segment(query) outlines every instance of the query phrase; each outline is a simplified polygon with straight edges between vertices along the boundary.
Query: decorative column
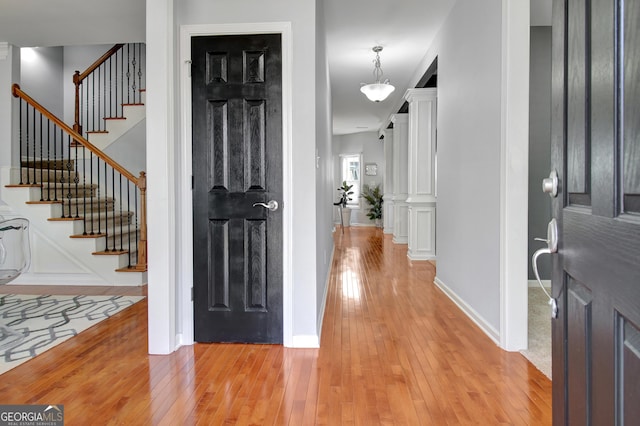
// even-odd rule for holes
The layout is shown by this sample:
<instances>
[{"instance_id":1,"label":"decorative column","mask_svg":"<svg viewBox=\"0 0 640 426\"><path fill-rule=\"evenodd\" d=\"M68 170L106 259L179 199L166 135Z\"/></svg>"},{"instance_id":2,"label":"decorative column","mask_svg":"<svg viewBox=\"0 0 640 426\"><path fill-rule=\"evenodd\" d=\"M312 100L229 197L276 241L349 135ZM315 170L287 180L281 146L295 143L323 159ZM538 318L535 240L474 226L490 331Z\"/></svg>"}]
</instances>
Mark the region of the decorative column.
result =
<instances>
[{"instance_id":1,"label":"decorative column","mask_svg":"<svg viewBox=\"0 0 640 426\"><path fill-rule=\"evenodd\" d=\"M387 129L383 131L384 157L384 161L385 171L383 183L383 233L392 235L394 226L394 204L393 197L394 193L393 176L393 129Z\"/></svg>"},{"instance_id":2,"label":"decorative column","mask_svg":"<svg viewBox=\"0 0 640 426\"><path fill-rule=\"evenodd\" d=\"M392 199L394 206L393 242L399 244L406 244L408 241L408 206L407 202L408 190L408 175L407 171L408 161L408 114L403 113L401 114L395 114L390 118L394 125L393 136L393 182L394 190Z\"/></svg>"},{"instance_id":3,"label":"decorative column","mask_svg":"<svg viewBox=\"0 0 640 426\"><path fill-rule=\"evenodd\" d=\"M435 235L436 211L435 156L436 140L436 120L437 88L428 88L424 89L408 89L404 97L409 104L408 171L408 196L406 202L408 206L408 257L412 260L427 260L436 258Z\"/></svg>"}]
</instances>

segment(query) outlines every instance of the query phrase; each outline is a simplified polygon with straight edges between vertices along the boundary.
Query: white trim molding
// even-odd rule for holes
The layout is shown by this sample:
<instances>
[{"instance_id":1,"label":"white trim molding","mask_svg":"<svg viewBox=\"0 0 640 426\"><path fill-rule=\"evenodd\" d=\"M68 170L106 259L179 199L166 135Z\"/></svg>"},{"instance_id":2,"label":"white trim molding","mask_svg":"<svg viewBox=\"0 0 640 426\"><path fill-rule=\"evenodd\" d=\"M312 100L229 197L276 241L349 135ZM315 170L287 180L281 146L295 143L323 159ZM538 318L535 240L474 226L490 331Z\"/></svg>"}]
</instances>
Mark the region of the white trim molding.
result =
<instances>
[{"instance_id":1,"label":"white trim molding","mask_svg":"<svg viewBox=\"0 0 640 426\"><path fill-rule=\"evenodd\" d=\"M283 202L284 206L292 206L292 110L292 73L293 67L292 56L293 48L291 22L267 22L256 23L185 25L180 26L180 72L181 126L180 148L181 156L179 186L181 195L180 204L180 237L179 264L180 289L177 288L181 315L180 321L182 329L181 344L193 344L193 304L191 300L191 289L193 285L193 235L191 181L192 171L192 125L190 64L191 60L191 37L243 34L282 34L282 86ZM292 208L282 209L283 219L283 341L284 347L319 347L319 336L293 336L293 268L291 257L293 244L292 235Z\"/></svg>"},{"instance_id":2,"label":"white trim molding","mask_svg":"<svg viewBox=\"0 0 640 426\"><path fill-rule=\"evenodd\" d=\"M540 285L537 280L528 280L528 287L531 288L540 288ZM541 280L543 287L548 290L551 289L551 280Z\"/></svg>"},{"instance_id":3,"label":"white trim molding","mask_svg":"<svg viewBox=\"0 0 640 426\"><path fill-rule=\"evenodd\" d=\"M445 293L462 311L466 315L493 341L498 345L500 345L500 336L498 331L476 311L461 298L437 277L435 277L434 280L435 285Z\"/></svg>"},{"instance_id":4,"label":"white trim molding","mask_svg":"<svg viewBox=\"0 0 640 426\"><path fill-rule=\"evenodd\" d=\"M528 347L527 281L528 193L529 66L530 37L529 20L529 0L518 2L502 0L502 68L500 174L500 346L507 351L518 351Z\"/></svg>"},{"instance_id":5,"label":"white trim molding","mask_svg":"<svg viewBox=\"0 0 640 426\"><path fill-rule=\"evenodd\" d=\"M5 60L8 58L10 50L8 42L0 42L0 60Z\"/></svg>"}]
</instances>

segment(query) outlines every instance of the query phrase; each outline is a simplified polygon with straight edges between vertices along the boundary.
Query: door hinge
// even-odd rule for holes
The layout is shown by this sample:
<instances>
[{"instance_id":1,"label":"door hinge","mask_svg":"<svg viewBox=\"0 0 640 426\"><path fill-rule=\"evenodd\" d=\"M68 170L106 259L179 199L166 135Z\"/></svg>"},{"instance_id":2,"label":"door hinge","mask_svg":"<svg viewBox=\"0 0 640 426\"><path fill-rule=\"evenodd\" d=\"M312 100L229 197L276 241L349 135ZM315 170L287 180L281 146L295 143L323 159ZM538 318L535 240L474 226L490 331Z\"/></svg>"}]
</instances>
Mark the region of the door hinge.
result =
<instances>
[{"instance_id":1,"label":"door hinge","mask_svg":"<svg viewBox=\"0 0 640 426\"><path fill-rule=\"evenodd\" d=\"M192 186L191 184L191 188L193 191L195 184L195 180L193 174L192 177L191 182Z\"/></svg>"},{"instance_id":2,"label":"door hinge","mask_svg":"<svg viewBox=\"0 0 640 426\"><path fill-rule=\"evenodd\" d=\"M188 77L191 77L192 69L192 62L189 58L188 60L185 60L185 62L188 66Z\"/></svg>"},{"instance_id":3,"label":"door hinge","mask_svg":"<svg viewBox=\"0 0 640 426\"><path fill-rule=\"evenodd\" d=\"M191 288L191 301L195 300L194 299L194 290L192 286Z\"/></svg>"}]
</instances>

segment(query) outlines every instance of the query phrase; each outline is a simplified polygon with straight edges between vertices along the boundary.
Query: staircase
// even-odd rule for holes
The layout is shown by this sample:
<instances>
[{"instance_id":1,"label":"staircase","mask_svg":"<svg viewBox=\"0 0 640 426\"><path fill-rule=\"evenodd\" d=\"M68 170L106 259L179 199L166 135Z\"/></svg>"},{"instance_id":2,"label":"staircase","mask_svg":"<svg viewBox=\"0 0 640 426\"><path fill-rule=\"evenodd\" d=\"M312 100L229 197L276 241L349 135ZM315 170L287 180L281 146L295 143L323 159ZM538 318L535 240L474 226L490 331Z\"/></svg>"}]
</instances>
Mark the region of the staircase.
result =
<instances>
[{"instance_id":1,"label":"staircase","mask_svg":"<svg viewBox=\"0 0 640 426\"><path fill-rule=\"evenodd\" d=\"M3 191L3 199L17 215L28 218L31 226L32 241L36 243L32 250L33 259L31 273L24 274L15 283L51 283L51 265L47 265L46 256L57 257L57 272L65 284L105 285L114 286L139 286L147 283L147 273L134 267L138 254L135 245L139 232L131 222L133 213L120 208L114 201L113 197L99 197L97 185L79 184L77 189L70 178L69 172L60 170L55 171L32 168L27 171L38 176L33 184L7 185ZM1 176L2 181L9 181L9 175ZM62 177L60 182L52 182L55 177ZM44 176L41 182L39 174L42 170ZM52 199L42 201L43 195ZM43 247L47 248L42 251L38 250ZM70 174L77 177L75 172Z\"/></svg>"},{"instance_id":2,"label":"staircase","mask_svg":"<svg viewBox=\"0 0 640 426\"><path fill-rule=\"evenodd\" d=\"M0 182L13 182L1 189L1 200L10 206L11 214L29 218L31 226L33 259L30 271L18 279L15 283L126 286L146 284L146 179L143 171L136 178L102 151L141 121L145 117L144 90L136 89L132 101L126 91L109 96L119 103L114 113L100 118L101 123L94 126L93 112L87 112L90 97L76 102L83 112L80 116L76 108L76 121L72 129L14 85L13 94L20 99L20 167L0 169ZM98 90L98 99L104 98L100 88L82 89L82 79L77 79L76 94ZM111 57L106 54L98 60L107 65L91 65L93 69L105 66L112 72ZM109 53L113 56L124 55L122 45L116 45ZM108 111L106 103L102 111ZM82 76L91 75L86 71Z\"/></svg>"},{"instance_id":3,"label":"staircase","mask_svg":"<svg viewBox=\"0 0 640 426\"><path fill-rule=\"evenodd\" d=\"M139 103L122 104L122 116L118 117L110 117L104 118L104 126L103 130L86 131L86 138L96 147L101 150L105 150L108 146L114 142L146 117L145 100L146 102L146 92L143 88L140 93Z\"/></svg>"}]
</instances>

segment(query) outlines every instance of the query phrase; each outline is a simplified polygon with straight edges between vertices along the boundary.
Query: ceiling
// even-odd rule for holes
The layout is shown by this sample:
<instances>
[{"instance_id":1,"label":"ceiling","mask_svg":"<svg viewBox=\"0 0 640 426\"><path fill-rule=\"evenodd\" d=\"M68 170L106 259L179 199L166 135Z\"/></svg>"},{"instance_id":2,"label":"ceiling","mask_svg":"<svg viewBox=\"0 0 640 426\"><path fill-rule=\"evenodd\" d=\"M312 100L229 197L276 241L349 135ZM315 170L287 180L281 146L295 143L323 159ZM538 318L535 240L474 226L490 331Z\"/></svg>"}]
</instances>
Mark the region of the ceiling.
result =
<instances>
[{"instance_id":1,"label":"ceiling","mask_svg":"<svg viewBox=\"0 0 640 426\"><path fill-rule=\"evenodd\" d=\"M327 35L327 53L330 70L334 134L344 134L378 130L403 103L402 98L413 78L427 70L422 60L456 0L324 0ZM0 40L19 46L61 46L79 44L95 44L145 41L145 0L18 0L0 0ZM373 60L375 55L371 48L377 45L384 47L380 57L384 78L389 78L396 89L387 100L377 103L369 102L359 90L361 83L373 83ZM531 0L531 25L551 25L551 0ZM77 34L84 34L80 40ZM113 30L117 22L117 31Z\"/></svg>"},{"instance_id":2,"label":"ceiling","mask_svg":"<svg viewBox=\"0 0 640 426\"><path fill-rule=\"evenodd\" d=\"M145 0L0 0L0 41L7 42L17 46L24 47L61 46L84 44L106 44L122 42L143 42L145 38Z\"/></svg>"},{"instance_id":3,"label":"ceiling","mask_svg":"<svg viewBox=\"0 0 640 426\"><path fill-rule=\"evenodd\" d=\"M396 112L403 102L402 98L414 74L426 71L417 69L456 0L375 0L363 1L325 0L327 36L327 53L329 58L334 134L343 134L368 131L377 131L390 115ZM373 83L373 61L375 54L371 49L378 44L383 47L380 57L384 78L388 78L397 89L384 101L375 103L368 100L359 90L361 83Z\"/></svg>"}]
</instances>

